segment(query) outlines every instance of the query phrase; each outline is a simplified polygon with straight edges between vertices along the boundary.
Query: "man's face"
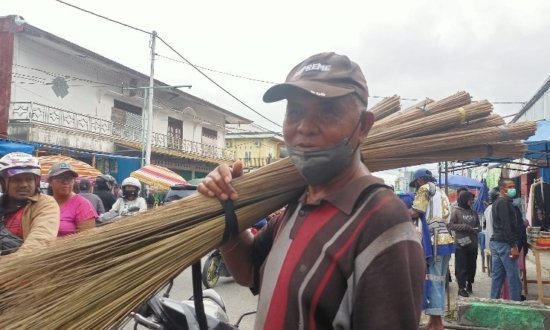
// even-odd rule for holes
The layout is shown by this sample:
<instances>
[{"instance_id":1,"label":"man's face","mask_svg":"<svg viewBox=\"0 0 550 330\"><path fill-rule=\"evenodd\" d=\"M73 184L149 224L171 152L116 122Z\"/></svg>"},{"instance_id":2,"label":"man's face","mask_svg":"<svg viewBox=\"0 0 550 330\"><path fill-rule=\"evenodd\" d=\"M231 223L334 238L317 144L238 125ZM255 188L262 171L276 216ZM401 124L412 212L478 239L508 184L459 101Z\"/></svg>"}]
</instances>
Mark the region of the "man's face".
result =
<instances>
[{"instance_id":1,"label":"man's face","mask_svg":"<svg viewBox=\"0 0 550 330\"><path fill-rule=\"evenodd\" d=\"M514 181L510 180L506 180L504 183L503 187L501 188L502 193L506 194L509 189L515 188L515 184Z\"/></svg>"},{"instance_id":2,"label":"man's face","mask_svg":"<svg viewBox=\"0 0 550 330\"><path fill-rule=\"evenodd\" d=\"M308 93L296 91L288 96L288 102L283 127L283 133L286 145L302 151L308 151L333 147L345 138L350 137L354 129L358 130L351 138L350 142L354 147L359 143L360 139L366 136L372 125L372 114L366 113L361 117L357 104L352 96L347 96L334 99L324 99Z\"/></svg>"},{"instance_id":3,"label":"man's face","mask_svg":"<svg viewBox=\"0 0 550 330\"><path fill-rule=\"evenodd\" d=\"M36 175L29 173L23 173L11 177L6 179L7 189L8 196L15 199L22 200L32 196L36 193Z\"/></svg>"},{"instance_id":4,"label":"man's face","mask_svg":"<svg viewBox=\"0 0 550 330\"><path fill-rule=\"evenodd\" d=\"M422 178L418 178L415 183L416 189L418 190L421 186L425 184L427 182Z\"/></svg>"}]
</instances>

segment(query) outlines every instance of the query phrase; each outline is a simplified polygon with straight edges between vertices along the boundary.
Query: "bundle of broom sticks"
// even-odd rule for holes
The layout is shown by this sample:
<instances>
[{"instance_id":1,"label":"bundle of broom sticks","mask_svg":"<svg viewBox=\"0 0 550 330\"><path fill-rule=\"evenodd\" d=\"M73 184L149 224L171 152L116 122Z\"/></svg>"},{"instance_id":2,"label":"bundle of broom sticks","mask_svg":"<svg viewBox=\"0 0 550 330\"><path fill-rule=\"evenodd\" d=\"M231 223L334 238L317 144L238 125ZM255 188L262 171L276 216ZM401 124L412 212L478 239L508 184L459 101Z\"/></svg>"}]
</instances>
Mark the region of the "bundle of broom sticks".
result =
<instances>
[{"instance_id":1,"label":"bundle of broom sticks","mask_svg":"<svg viewBox=\"0 0 550 330\"><path fill-rule=\"evenodd\" d=\"M224 228L223 209L217 200L196 194L182 200L85 232L59 239L46 248L25 254L0 257L0 329L39 329L50 328L63 329L114 328L131 311L135 309L169 280L220 244ZM375 171L449 160L463 160L490 157L521 157L526 151L522 141L535 133L536 124L532 122L502 126L502 119L492 113L492 105L486 101L472 102L468 93L460 92L438 101L425 100L402 112L395 96L374 106L371 111L379 116L369 136L361 145L362 158L369 168ZM288 159L283 159L232 181L240 196L235 205L240 231L244 230L260 219L297 198L304 190L305 182Z\"/></svg>"}]
</instances>

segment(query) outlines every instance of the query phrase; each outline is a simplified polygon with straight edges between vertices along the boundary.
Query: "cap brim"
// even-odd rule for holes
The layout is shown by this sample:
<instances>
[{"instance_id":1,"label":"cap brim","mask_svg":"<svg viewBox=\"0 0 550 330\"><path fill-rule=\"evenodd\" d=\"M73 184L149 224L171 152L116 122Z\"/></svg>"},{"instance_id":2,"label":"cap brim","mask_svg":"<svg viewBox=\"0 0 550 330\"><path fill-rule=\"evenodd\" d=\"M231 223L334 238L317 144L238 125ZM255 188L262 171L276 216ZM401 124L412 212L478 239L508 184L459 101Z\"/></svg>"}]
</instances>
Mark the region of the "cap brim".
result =
<instances>
[{"instance_id":1,"label":"cap brim","mask_svg":"<svg viewBox=\"0 0 550 330\"><path fill-rule=\"evenodd\" d=\"M409 183L409 187L415 187L416 183L417 180L414 180Z\"/></svg>"},{"instance_id":2,"label":"cap brim","mask_svg":"<svg viewBox=\"0 0 550 330\"><path fill-rule=\"evenodd\" d=\"M79 176L78 173L72 170L66 169L68 170L62 170L54 174L51 174L47 177L52 178L58 176L64 173L71 173L75 179L76 178Z\"/></svg>"},{"instance_id":3,"label":"cap brim","mask_svg":"<svg viewBox=\"0 0 550 330\"><path fill-rule=\"evenodd\" d=\"M319 97L332 98L344 96L356 92L351 88L346 88L338 87L315 81L300 81L296 82L283 83L273 86L266 91L263 96L263 101L267 103L276 102L287 98L289 94L297 89L307 92Z\"/></svg>"}]
</instances>

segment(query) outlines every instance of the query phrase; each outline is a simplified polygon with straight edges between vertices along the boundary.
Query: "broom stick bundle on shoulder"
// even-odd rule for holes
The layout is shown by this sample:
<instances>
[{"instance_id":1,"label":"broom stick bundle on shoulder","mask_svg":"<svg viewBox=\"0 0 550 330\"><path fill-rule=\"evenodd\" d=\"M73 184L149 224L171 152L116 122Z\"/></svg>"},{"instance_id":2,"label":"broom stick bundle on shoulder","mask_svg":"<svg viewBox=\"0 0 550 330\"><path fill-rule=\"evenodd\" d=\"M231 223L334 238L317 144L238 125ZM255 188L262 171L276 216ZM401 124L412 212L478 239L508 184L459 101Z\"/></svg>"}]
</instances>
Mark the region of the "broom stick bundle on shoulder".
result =
<instances>
[{"instance_id":1,"label":"broom stick bundle on shoulder","mask_svg":"<svg viewBox=\"0 0 550 330\"><path fill-rule=\"evenodd\" d=\"M446 110L453 109L469 104L471 101L471 97L468 92L461 91L435 102L429 102L432 100L427 99L410 108L406 109L402 112L398 112L393 114L378 121L377 122L377 126L391 127L409 122L421 118L433 115Z\"/></svg>"},{"instance_id":2,"label":"broom stick bundle on shoulder","mask_svg":"<svg viewBox=\"0 0 550 330\"><path fill-rule=\"evenodd\" d=\"M375 120L379 120L399 111L400 109L400 100L399 96L395 95L393 96L384 98L383 100L379 102L368 111L373 113Z\"/></svg>"},{"instance_id":3,"label":"broom stick bundle on shoulder","mask_svg":"<svg viewBox=\"0 0 550 330\"><path fill-rule=\"evenodd\" d=\"M0 257L0 329L84 328L107 328L114 325L156 291L167 281L220 244L224 228L223 209L216 199L195 194L187 198L122 220L112 224L60 239L44 249L26 254ZM362 145L362 154L370 170L381 170L438 161L480 158L492 155L521 156L525 151L521 141L534 133L535 124L509 125L507 130L490 129L488 139L483 128L468 131L466 122L491 117L492 106L486 101L470 102L469 94L462 92L436 102L425 102L430 111L412 109L401 114L396 112L375 123L374 132ZM234 203L241 232L263 217L296 199L305 187L305 182L288 157L235 179L231 183L239 193L239 200ZM464 129L464 133L452 133L456 141L446 138L442 132L458 128ZM468 134L467 145L463 144L461 134ZM439 148L427 148L426 145L437 145ZM389 107L387 103L377 109ZM444 138L447 143L438 143Z\"/></svg>"}]
</instances>

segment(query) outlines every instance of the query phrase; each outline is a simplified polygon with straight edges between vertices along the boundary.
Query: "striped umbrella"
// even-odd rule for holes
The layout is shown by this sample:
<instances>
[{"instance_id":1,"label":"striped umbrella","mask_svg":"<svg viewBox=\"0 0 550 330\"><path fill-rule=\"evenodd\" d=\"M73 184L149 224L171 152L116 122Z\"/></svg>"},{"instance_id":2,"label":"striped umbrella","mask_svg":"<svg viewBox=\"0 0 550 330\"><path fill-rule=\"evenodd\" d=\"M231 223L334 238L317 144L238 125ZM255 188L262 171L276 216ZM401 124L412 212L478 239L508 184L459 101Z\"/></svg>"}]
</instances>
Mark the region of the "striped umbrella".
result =
<instances>
[{"instance_id":1,"label":"striped umbrella","mask_svg":"<svg viewBox=\"0 0 550 330\"><path fill-rule=\"evenodd\" d=\"M164 167L156 165L151 164L143 167L131 173L130 176L131 176L148 185L156 188L160 190L168 190L172 185L179 184L187 184L186 180L176 173Z\"/></svg>"},{"instance_id":2,"label":"striped umbrella","mask_svg":"<svg viewBox=\"0 0 550 330\"><path fill-rule=\"evenodd\" d=\"M44 156L38 157L40 162L41 170L41 177L42 181L47 181L48 173L52 165L61 162L65 162L71 164L73 168L79 175L77 181L83 179L87 179L94 183L96 177L103 174L101 172L87 163L67 156L59 155L50 155L48 156Z\"/></svg>"}]
</instances>

